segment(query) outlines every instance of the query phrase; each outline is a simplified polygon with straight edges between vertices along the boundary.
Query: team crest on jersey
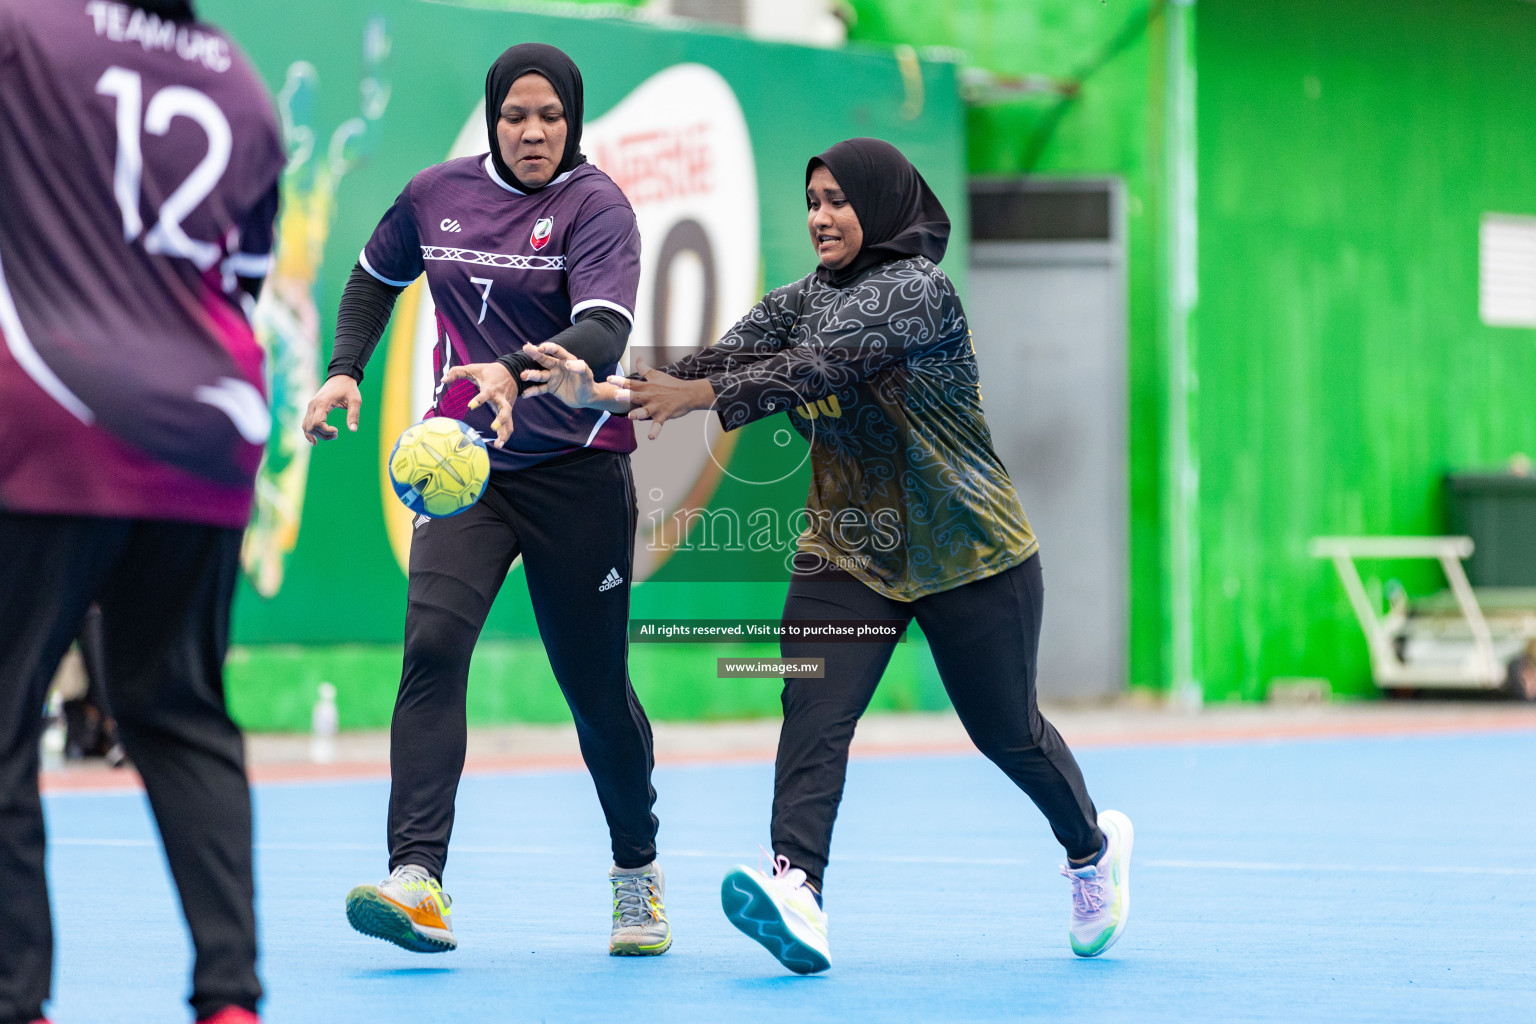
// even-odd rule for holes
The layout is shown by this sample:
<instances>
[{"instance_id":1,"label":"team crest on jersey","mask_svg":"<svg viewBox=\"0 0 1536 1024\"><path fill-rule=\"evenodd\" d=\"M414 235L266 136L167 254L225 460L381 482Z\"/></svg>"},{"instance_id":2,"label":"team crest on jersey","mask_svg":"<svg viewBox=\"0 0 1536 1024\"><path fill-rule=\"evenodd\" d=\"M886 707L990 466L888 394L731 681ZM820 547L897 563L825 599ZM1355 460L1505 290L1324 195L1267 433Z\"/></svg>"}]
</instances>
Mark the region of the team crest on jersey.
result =
<instances>
[{"instance_id":1,"label":"team crest on jersey","mask_svg":"<svg viewBox=\"0 0 1536 1024\"><path fill-rule=\"evenodd\" d=\"M542 249L549 241L552 233L553 218L545 217L538 220L534 226L530 239L532 246L535 251Z\"/></svg>"}]
</instances>

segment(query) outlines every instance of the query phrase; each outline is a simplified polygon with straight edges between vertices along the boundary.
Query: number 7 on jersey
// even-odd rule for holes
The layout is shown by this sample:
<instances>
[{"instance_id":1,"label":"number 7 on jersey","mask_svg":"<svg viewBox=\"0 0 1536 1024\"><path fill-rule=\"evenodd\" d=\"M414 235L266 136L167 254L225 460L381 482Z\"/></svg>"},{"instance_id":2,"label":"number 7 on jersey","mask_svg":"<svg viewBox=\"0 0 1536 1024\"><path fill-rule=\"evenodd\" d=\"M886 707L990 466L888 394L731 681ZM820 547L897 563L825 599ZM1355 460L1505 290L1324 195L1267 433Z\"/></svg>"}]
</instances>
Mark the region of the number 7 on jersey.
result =
<instances>
[{"instance_id":1,"label":"number 7 on jersey","mask_svg":"<svg viewBox=\"0 0 1536 1024\"><path fill-rule=\"evenodd\" d=\"M494 280L485 278L471 277L470 279L472 283L482 286L482 304L477 323L483 323L487 311L488 305L489 294Z\"/></svg>"}]
</instances>

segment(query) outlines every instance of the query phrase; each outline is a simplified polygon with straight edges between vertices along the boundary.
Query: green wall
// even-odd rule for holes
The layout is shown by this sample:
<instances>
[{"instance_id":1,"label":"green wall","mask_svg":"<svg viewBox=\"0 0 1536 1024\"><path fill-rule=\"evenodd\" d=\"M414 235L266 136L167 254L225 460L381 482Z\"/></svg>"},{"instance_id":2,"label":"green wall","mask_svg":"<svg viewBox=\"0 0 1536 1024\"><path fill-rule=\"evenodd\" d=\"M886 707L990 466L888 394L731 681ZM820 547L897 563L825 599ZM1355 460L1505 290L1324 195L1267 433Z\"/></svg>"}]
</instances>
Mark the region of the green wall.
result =
<instances>
[{"instance_id":1,"label":"green wall","mask_svg":"<svg viewBox=\"0 0 1536 1024\"><path fill-rule=\"evenodd\" d=\"M231 712L246 728L269 731L307 731L318 684L327 681L337 685L338 714L344 729L388 727L402 660L399 645L237 645L226 664ZM781 684L773 679L715 679L715 657L778 657L777 645L745 644L731 646L635 644L630 648L630 673L637 692L652 720L726 720L779 715ZM538 641L480 641L469 674L467 714L472 725L517 722L564 723L571 717ZM950 706L925 642L899 644L871 706L876 711L936 711Z\"/></svg>"},{"instance_id":2,"label":"green wall","mask_svg":"<svg viewBox=\"0 0 1536 1024\"><path fill-rule=\"evenodd\" d=\"M1305 553L1309 537L1330 533L1424 533L1445 529L1441 477L1449 469L1491 466L1536 448L1527 396L1536 358L1531 331L1483 327L1477 316L1477 231L1482 212L1536 214L1536 5L1515 0L1198 0L1190 3L1195 29L1198 301L1191 321L1193 454L1198 468L1192 670L1209 699L1262 698L1275 676L1326 676L1343 695L1372 693L1363 639L1330 567ZM1164 2L856 0L856 40L959 47L963 63L1002 76L1041 75L1075 87L1071 95L983 96L968 112L968 167L972 174L1119 175L1129 196L1131 595L1131 685L1166 687L1171 679L1169 436L1167 136L1168 9ZM1398 577L1416 592L1440 587L1439 572L1421 563L1369 566L1376 578Z\"/></svg>"},{"instance_id":3,"label":"green wall","mask_svg":"<svg viewBox=\"0 0 1536 1024\"><path fill-rule=\"evenodd\" d=\"M1536 363L1532 331L1482 327L1477 318L1477 223L1482 212L1536 214L1536 5L1513 0L1198 1L1198 294L1193 413L1199 480L1194 672L1210 699L1261 697L1275 676L1326 676L1341 694L1370 690L1363 641L1329 567L1306 557L1306 541L1317 534L1434 532L1444 528L1440 476L1450 468L1493 465L1536 447L1524 397ZM1125 181L1129 232L1131 629L1129 677L1133 686L1166 687L1170 677L1168 592L1166 264L1166 6L1161 2L858 0L849 49L835 52L754 43L722 32L676 33L630 23L561 19L394 0L377 7L390 19L392 98L375 144L341 185L314 297L326 335L345 272L381 210L413 170L442 158L492 56L513 39L544 38L568 48L588 70L589 112L595 118L655 69L689 59L715 66L732 84L746 113L758 161L764 285L804 273L799 182L804 156L847 134L884 134L916 157L951 210L962 211L965 174L1115 175ZM299 727L318 672L341 682L349 723L380 723L387 715L403 607L403 578L388 557L377 503L376 437L316 453L303 526L283 594L271 600L241 593L231 699L250 725ZM313 60L321 80L314 121L328 130L357 111L362 14L309 4L306 34L275 30L271 7L205 0L208 15L235 30L275 89L292 60ZM479 720L563 717L532 629L524 588L514 579L494 613L475 669ZM700 666L718 651L637 648L637 685L665 718L772 712L776 687L721 689ZM961 104L952 66L924 63L925 110L912 121L893 44L958 47L965 63L1003 76L1043 75L1068 89ZM669 582L665 576L636 590L636 615L773 615L783 584ZM903 707L941 706L944 698L919 645L901 654L881 698ZM1419 591L1439 586L1434 572L1406 564L1378 567ZM804 491L794 479L776 497L790 507ZM963 249L945 265L964 284ZM717 502L740 501L727 482Z\"/></svg>"},{"instance_id":4,"label":"green wall","mask_svg":"<svg viewBox=\"0 0 1536 1024\"><path fill-rule=\"evenodd\" d=\"M1370 689L1365 646L1332 569L1306 556L1307 539L1320 534L1441 532L1445 527L1440 480L1448 469L1501 464L1515 452L1536 452L1531 383L1536 379L1536 331L1482 326L1478 316L1478 225L1483 212L1536 213L1536 5L1512 0L1200 0L1198 7L1200 234L1198 397L1202 571L1199 592L1204 677L1208 697L1260 697L1273 676L1321 676L1347 694ZM1404 563L1372 567L1380 576L1399 575L1412 591L1441 586L1437 572Z\"/></svg>"},{"instance_id":5,"label":"green wall","mask_svg":"<svg viewBox=\"0 0 1536 1024\"><path fill-rule=\"evenodd\" d=\"M944 5L919 0L853 0L857 16L850 38L871 43L954 47L963 52L962 64L1003 77L1043 76L1073 90L1009 96L995 89L967 109L967 168L972 175L1115 176L1126 189L1128 326L1130 617L1128 680L1135 687L1167 686L1162 436L1166 372L1160 312L1162 215L1164 2L1157 0L1101 4L1077 0L952 0Z\"/></svg>"},{"instance_id":6,"label":"green wall","mask_svg":"<svg viewBox=\"0 0 1536 1024\"><path fill-rule=\"evenodd\" d=\"M308 240L319 263L311 292L324 366L339 295L358 252L387 206L415 171L442 160L483 90L484 70L505 47L523 40L544 40L566 49L584 70L588 122L601 116L653 74L676 63L701 62L725 77L743 110L756 162L763 285L770 288L804 275L815 263L805 237L803 174L806 158L849 135L880 135L898 144L918 163L965 231L963 117L952 64L923 63L925 106L918 118L905 117L903 75L889 52L825 50L756 42L724 33L669 31L625 20L567 18L404 0L382 0L367 7L279 0L258 4L203 0L199 13L230 30L277 94L298 60L314 66L298 106L321 154L333 133L379 95L358 90L368 74L388 86L388 104L350 147L351 165L329 201L306 175L293 175L284 196L287 209L312 204ZM388 341L374 355L364 383L363 429L313 451L299 532L279 591L267 598L243 582L236 603L230 701L243 723L254 728L305 728L316 681L337 683L345 726L387 723L398 674L406 583L388 545L379 488L379 420ZM474 721L565 717L543 656L519 565L493 609L472 672ZM637 646L635 684L657 718L772 713L778 688L714 679L715 656L739 652L702 645ZM634 592L632 614L637 617L777 618L786 581L700 580L696 568L681 554ZM879 699L890 707L935 708L946 702L926 659L901 656ZM711 507L748 502L790 510L804 506L808 469L772 487L750 489L728 478L715 493ZM750 466L775 452L769 439L783 424L767 422L744 429L729 464ZM365 24L381 15L390 45L364 60ZM963 248L945 266L963 288L966 268Z\"/></svg>"}]
</instances>

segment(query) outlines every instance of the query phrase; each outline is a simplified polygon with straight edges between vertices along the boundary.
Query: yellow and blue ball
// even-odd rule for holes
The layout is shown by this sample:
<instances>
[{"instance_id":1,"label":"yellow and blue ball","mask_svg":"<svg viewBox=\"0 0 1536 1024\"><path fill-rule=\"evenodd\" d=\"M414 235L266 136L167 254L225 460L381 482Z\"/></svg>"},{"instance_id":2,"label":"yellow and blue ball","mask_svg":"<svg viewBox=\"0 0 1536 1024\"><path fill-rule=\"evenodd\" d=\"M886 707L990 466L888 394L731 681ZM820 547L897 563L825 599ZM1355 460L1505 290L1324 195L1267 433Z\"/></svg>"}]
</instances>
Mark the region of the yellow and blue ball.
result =
<instances>
[{"instance_id":1,"label":"yellow and blue ball","mask_svg":"<svg viewBox=\"0 0 1536 1024\"><path fill-rule=\"evenodd\" d=\"M474 504L484 492L490 471L488 453L483 439L465 423L445 417L434 417L412 425L401 434L388 459L388 471L397 496L413 512L437 518L459 514Z\"/></svg>"}]
</instances>

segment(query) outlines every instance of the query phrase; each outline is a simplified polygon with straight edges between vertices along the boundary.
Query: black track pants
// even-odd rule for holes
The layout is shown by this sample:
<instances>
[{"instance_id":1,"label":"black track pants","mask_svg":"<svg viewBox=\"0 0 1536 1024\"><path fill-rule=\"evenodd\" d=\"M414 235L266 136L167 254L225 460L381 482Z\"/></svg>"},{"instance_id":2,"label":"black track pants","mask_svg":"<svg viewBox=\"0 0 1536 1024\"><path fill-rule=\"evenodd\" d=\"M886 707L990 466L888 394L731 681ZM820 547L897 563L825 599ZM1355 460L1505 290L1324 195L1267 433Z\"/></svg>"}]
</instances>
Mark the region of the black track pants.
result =
<instances>
[{"instance_id":1,"label":"black track pants","mask_svg":"<svg viewBox=\"0 0 1536 1024\"><path fill-rule=\"evenodd\" d=\"M454 805L466 749L466 691L471 654L491 606L515 558L521 553L537 623L553 672L572 711L581 748L609 827L614 861L621 867L641 867L655 858L652 733L627 675L627 628L632 550L637 515L628 455L594 450L525 470L493 473L483 499L460 516L419 522L412 536L403 672L391 727L390 868L416 863L442 878L454 816Z\"/></svg>"},{"instance_id":2,"label":"black track pants","mask_svg":"<svg viewBox=\"0 0 1536 1024\"><path fill-rule=\"evenodd\" d=\"M225 711L222 670L242 531L175 523L25 515L0 512L0 894L0 1024L37 1019L50 990L53 934L44 874L44 830L38 788L38 749L46 687L93 600L101 604L106 690L127 752L142 776L196 950L191 1003L200 1017L232 1004L254 1010L261 991L255 971L256 941L253 901L251 808L240 733Z\"/></svg>"},{"instance_id":3,"label":"black track pants","mask_svg":"<svg viewBox=\"0 0 1536 1024\"><path fill-rule=\"evenodd\" d=\"M792 579L783 620L917 620L927 639L945 687L958 716L980 751L996 764L1037 804L1070 857L1081 858L1098 852L1103 838L1078 765L1057 730L1038 712L1035 689L1036 655L1041 622L1043 586L1038 555L1011 570L908 603L883 597L848 574L834 571ZM774 851L802 869L819 888L827 864L834 822L844 787L849 744L893 651L894 643L822 643L807 641L781 643L784 658L825 658L825 679L787 679L782 696L784 717L777 757L771 834Z\"/></svg>"}]
</instances>

